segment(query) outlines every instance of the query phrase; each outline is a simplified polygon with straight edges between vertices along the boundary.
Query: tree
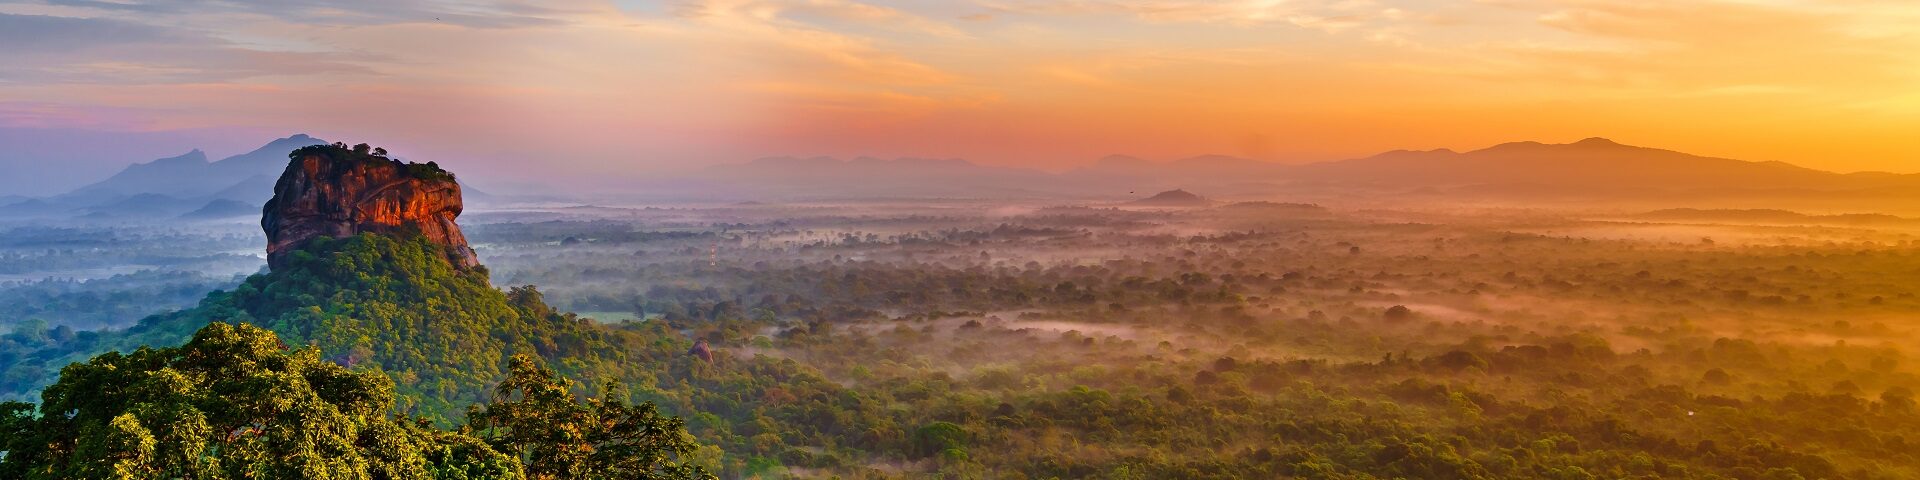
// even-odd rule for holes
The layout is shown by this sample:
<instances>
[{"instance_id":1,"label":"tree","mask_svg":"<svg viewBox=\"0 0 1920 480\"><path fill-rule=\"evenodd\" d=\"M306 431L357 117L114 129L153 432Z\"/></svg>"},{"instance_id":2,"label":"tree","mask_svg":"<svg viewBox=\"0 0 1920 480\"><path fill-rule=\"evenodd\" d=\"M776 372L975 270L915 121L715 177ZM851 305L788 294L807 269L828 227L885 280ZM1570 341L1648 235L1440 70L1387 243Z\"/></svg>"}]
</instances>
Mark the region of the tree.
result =
<instances>
[{"instance_id":1,"label":"tree","mask_svg":"<svg viewBox=\"0 0 1920 480\"><path fill-rule=\"evenodd\" d=\"M916 430L913 437L915 452L924 456L940 455L945 458L954 459L966 459L965 447L967 443L968 435L964 429L958 425L949 422L937 421L923 426Z\"/></svg>"},{"instance_id":2,"label":"tree","mask_svg":"<svg viewBox=\"0 0 1920 480\"><path fill-rule=\"evenodd\" d=\"M1456 371L1474 368L1483 370L1489 367L1489 363L1481 357L1473 353L1459 350L1453 350L1445 353L1435 358L1436 363L1443 368Z\"/></svg>"},{"instance_id":3,"label":"tree","mask_svg":"<svg viewBox=\"0 0 1920 480\"><path fill-rule=\"evenodd\" d=\"M393 383L377 372L353 371L321 359L316 348L288 351L274 333L245 324L212 323L201 329L183 347L142 348L130 354L110 352L64 369L59 381L45 390L37 417L25 403L0 404L0 478L494 478L519 478L519 460L499 453L471 437L432 430L419 422L391 417Z\"/></svg>"},{"instance_id":4,"label":"tree","mask_svg":"<svg viewBox=\"0 0 1920 480\"><path fill-rule=\"evenodd\" d=\"M1382 317L1387 321L1399 322L1410 320L1413 316L1413 312L1407 307L1403 305L1394 305L1386 310Z\"/></svg>"},{"instance_id":5,"label":"tree","mask_svg":"<svg viewBox=\"0 0 1920 480\"><path fill-rule=\"evenodd\" d=\"M1722 369L1718 368L1711 368L1703 374L1702 381L1709 385L1727 385L1732 383L1732 376Z\"/></svg>"},{"instance_id":6,"label":"tree","mask_svg":"<svg viewBox=\"0 0 1920 480\"><path fill-rule=\"evenodd\" d=\"M1882 403L1888 407L1897 411L1905 412L1914 410L1916 404L1912 390L1901 386L1896 386L1883 391L1880 397Z\"/></svg>"},{"instance_id":7,"label":"tree","mask_svg":"<svg viewBox=\"0 0 1920 480\"><path fill-rule=\"evenodd\" d=\"M698 445L685 434L684 420L660 415L653 403L626 404L627 391L616 382L608 382L599 398L580 403L574 402L574 383L558 376L527 354L511 357L508 378L496 388L496 402L469 410L470 428L482 434L495 448L512 453L525 463L529 478L648 479L692 479L713 478L702 468L675 461L680 456L692 452Z\"/></svg>"},{"instance_id":8,"label":"tree","mask_svg":"<svg viewBox=\"0 0 1920 480\"><path fill-rule=\"evenodd\" d=\"M322 359L316 347L288 350L274 333L247 324L207 324L180 348L142 348L128 355L113 351L65 368L59 381L45 390L40 408L21 402L0 403L0 479L109 478L227 479L232 478L420 478L463 479L572 478L601 479L712 479L702 468L675 461L697 447L679 419L660 415L653 404L628 405L626 389L610 381L599 399L575 402L572 382L555 376L532 356L513 356L509 375L496 391L503 401L470 408L472 424L458 431L435 430L427 420L392 416L395 400L392 381L378 371L354 370Z\"/></svg>"}]
</instances>

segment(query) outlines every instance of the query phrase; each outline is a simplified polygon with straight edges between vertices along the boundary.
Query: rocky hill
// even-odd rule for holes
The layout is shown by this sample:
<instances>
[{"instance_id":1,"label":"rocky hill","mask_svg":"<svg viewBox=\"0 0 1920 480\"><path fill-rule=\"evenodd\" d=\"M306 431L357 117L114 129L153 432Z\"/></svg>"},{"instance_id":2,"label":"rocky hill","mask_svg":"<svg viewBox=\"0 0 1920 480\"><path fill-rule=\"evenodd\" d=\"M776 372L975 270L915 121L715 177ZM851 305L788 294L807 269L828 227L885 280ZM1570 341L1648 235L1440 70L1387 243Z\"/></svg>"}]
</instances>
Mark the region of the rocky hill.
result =
<instances>
[{"instance_id":1,"label":"rocky hill","mask_svg":"<svg viewBox=\"0 0 1920 480\"><path fill-rule=\"evenodd\" d=\"M341 144L308 146L289 153L290 161L273 188L274 196L264 206L261 224L267 235L269 268L280 269L286 262L286 255L316 237L343 238L362 233L395 234L416 233L445 248L445 258L456 267L469 268L480 264L454 220L463 210L461 190L453 175L432 164L407 163L387 158L384 151L371 150L363 144L350 148Z\"/></svg>"},{"instance_id":2,"label":"rocky hill","mask_svg":"<svg viewBox=\"0 0 1920 480\"><path fill-rule=\"evenodd\" d=\"M1150 197L1130 202L1129 205L1159 207L1203 207L1211 205L1211 201L1196 194L1180 189L1161 192Z\"/></svg>"}]
</instances>

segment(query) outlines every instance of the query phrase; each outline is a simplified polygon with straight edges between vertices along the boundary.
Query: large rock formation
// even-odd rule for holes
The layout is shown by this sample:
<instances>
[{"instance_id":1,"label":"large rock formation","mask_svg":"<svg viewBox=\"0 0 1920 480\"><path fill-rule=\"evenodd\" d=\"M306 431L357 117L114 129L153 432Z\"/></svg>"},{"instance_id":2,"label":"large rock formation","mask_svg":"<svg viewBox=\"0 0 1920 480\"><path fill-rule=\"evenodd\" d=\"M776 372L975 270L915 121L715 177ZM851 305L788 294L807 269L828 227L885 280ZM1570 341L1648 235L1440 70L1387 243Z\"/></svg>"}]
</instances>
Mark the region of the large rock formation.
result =
<instances>
[{"instance_id":1,"label":"large rock formation","mask_svg":"<svg viewBox=\"0 0 1920 480\"><path fill-rule=\"evenodd\" d=\"M384 151L333 144L299 148L290 154L291 160L274 187L274 196L263 207L262 225L268 239L268 261L270 269L281 269L288 254L315 237L341 238L361 233L421 235L446 247L446 259L456 267L469 268L480 264L454 220L462 211L461 190L453 175L432 164L405 163L384 157Z\"/></svg>"}]
</instances>

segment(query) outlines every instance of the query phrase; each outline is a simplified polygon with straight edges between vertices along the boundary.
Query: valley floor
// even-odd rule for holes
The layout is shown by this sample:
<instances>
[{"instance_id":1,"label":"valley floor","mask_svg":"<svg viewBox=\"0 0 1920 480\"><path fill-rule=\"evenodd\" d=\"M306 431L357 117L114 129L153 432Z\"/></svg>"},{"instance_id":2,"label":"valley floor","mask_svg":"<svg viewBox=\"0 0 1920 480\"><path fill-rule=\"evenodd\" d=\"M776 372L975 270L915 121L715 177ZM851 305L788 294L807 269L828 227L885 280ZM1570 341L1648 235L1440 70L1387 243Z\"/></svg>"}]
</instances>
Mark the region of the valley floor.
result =
<instances>
[{"instance_id":1,"label":"valley floor","mask_svg":"<svg viewBox=\"0 0 1920 480\"><path fill-rule=\"evenodd\" d=\"M952 204L939 207L884 205L765 205L678 209L553 209L473 213L462 220L497 286L538 285L547 302L624 336L632 358L666 358L616 369L633 396L684 418L703 446L692 458L726 477L783 476L1006 478L1920 478L1916 329L1920 327L1920 237L1897 228L1649 222L1527 211L1322 210L1290 207L1138 210ZM0 356L60 342L50 333L18 327L0 343ZM58 365L15 356L8 374L14 394ZM711 362L680 353L697 339L712 347ZM432 391L399 378L400 391Z\"/></svg>"}]
</instances>

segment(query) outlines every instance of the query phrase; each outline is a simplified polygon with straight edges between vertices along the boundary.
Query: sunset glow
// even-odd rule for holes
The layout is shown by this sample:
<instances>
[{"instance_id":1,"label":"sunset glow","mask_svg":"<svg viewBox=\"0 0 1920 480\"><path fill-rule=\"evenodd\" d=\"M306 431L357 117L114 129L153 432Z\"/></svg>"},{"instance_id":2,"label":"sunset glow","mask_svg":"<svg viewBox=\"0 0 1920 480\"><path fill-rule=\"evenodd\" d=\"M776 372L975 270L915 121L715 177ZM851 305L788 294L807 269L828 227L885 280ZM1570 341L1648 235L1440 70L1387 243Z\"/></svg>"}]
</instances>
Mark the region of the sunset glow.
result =
<instances>
[{"instance_id":1,"label":"sunset glow","mask_svg":"<svg viewBox=\"0 0 1920 480\"><path fill-rule=\"evenodd\" d=\"M0 0L0 480L125 478L266 479L1491 479L1920 480L1920 475L1920 0Z\"/></svg>"},{"instance_id":2,"label":"sunset glow","mask_svg":"<svg viewBox=\"0 0 1920 480\"><path fill-rule=\"evenodd\" d=\"M156 133L145 159L198 147L239 149L293 131L408 145L410 155L465 159L480 173L536 161L556 175L600 174L734 162L775 155L958 157L985 164L1064 170L1116 152L1154 159L1221 154L1285 162L1353 158L1392 149L1477 148L1517 139L1565 142L1591 136L1728 158L1784 161L1827 170L1920 172L1920 31L1920 7L1905 1L1736 0L1665 2L1606 0L1397 1L1393 0L995 0L937 1L771 0L504 2L94 2L52 0L0 3L0 126L14 139L42 129ZM45 160L8 157L7 165Z\"/></svg>"}]
</instances>

